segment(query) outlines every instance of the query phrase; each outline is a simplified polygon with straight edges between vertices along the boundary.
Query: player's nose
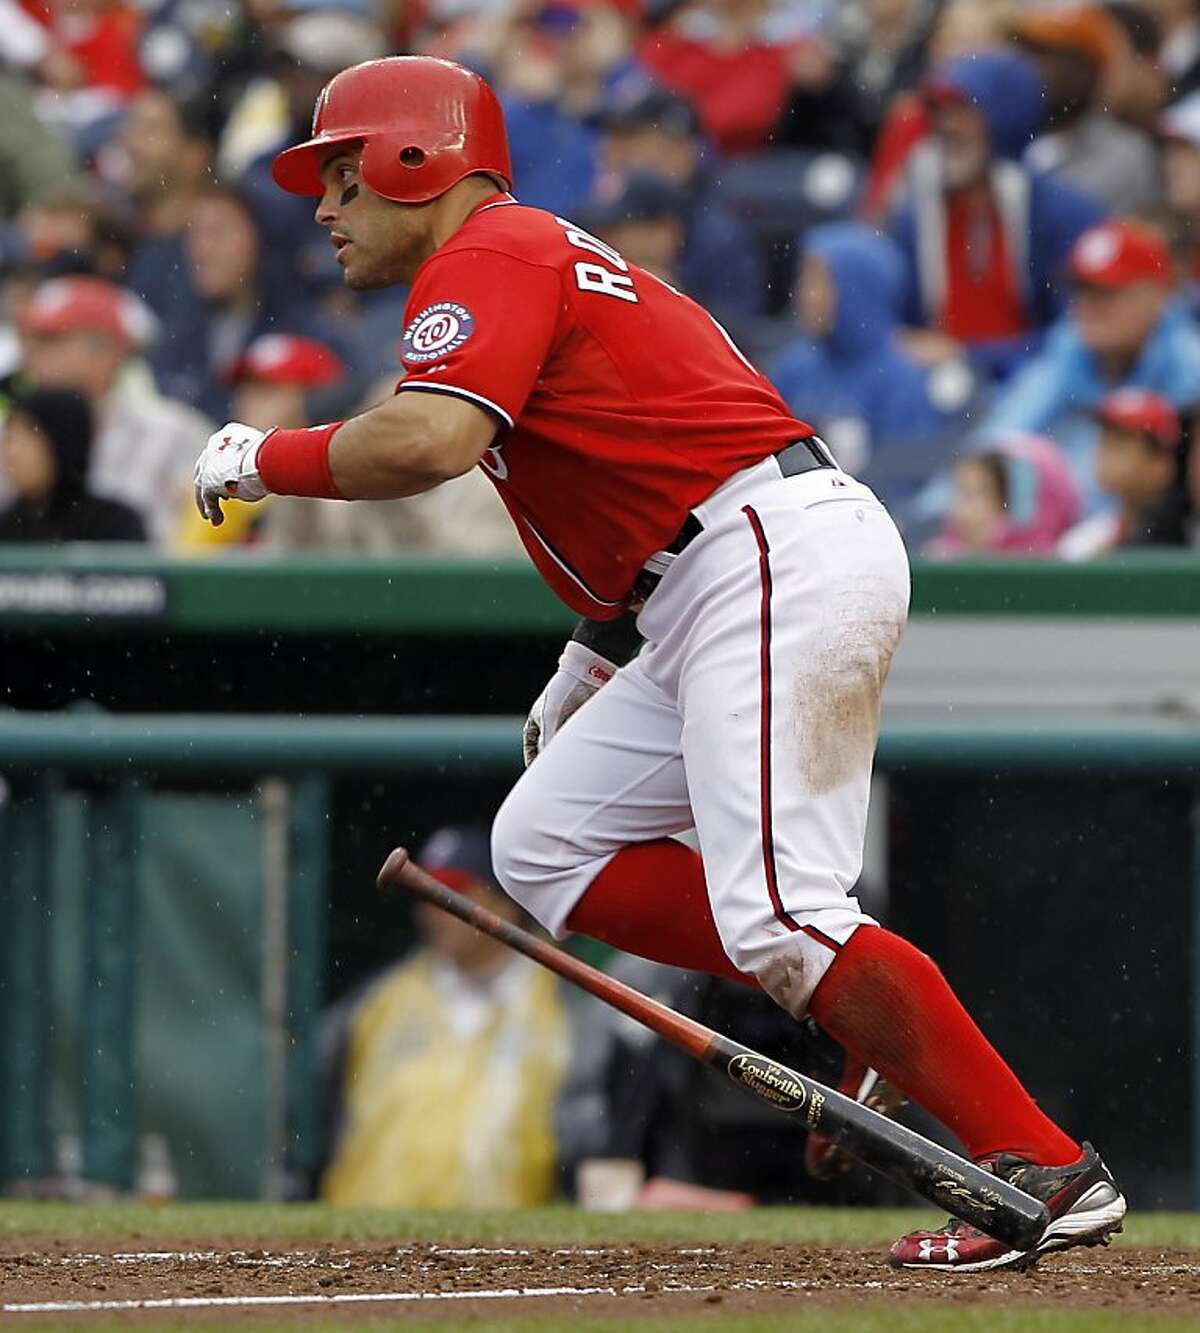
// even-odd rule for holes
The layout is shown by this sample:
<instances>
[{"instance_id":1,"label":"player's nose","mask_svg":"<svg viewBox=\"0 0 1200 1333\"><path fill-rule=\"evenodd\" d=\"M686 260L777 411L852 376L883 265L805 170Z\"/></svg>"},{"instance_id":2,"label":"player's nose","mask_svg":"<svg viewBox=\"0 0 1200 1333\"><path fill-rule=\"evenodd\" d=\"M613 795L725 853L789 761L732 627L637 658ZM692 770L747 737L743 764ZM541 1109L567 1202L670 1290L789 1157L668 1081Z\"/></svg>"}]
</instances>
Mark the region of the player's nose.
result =
<instances>
[{"instance_id":1,"label":"player's nose","mask_svg":"<svg viewBox=\"0 0 1200 1333\"><path fill-rule=\"evenodd\" d=\"M314 213L315 220L319 225L327 227L332 225L336 218L335 192L326 190L319 200Z\"/></svg>"}]
</instances>

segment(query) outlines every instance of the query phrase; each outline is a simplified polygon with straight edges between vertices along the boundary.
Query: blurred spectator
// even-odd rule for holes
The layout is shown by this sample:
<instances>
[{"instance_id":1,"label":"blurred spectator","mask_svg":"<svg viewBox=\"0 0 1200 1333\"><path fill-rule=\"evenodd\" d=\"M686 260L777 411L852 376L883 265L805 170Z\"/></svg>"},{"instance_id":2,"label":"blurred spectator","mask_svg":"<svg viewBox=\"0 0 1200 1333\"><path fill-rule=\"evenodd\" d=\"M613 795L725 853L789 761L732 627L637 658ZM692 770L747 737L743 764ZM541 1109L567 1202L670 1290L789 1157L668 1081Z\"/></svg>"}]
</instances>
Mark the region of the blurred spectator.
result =
<instances>
[{"instance_id":1,"label":"blurred spectator","mask_svg":"<svg viewBox=\"0 0 1200 1333\"><path fill-rule=\"evenodd\" d=\"M953 495L944 533L925 549L931 555L946 558L988 554L1050 554L1079 513L1080 496L1067 461L1051 440L1031 435L1010 435L989 449L966 454L955 464Z\"/></svg>"},{"instance_id":2,"label":"blurred spectator","mask_svg":"<svg viewBox=\"0 0 1200 1333\"><path fill-rule=\"evenodd\" d=\"M887 110L897 96L920 82L926 66L928 45L942 6L935 0L858 0L837 6L829 33L800 42L791 57L792 92L773 141L777 143L870 156Z\"/></svg>"},{"instance_id":3,"label":"blurred spectator","mask_svg":"<svg viewBox=\"0 0 1200 1333\"><path fill-rule=\"evenodd\" d=\"M85 156L90 156L102 141L126 102L144 86L145 78L139 61L137 44L141 20L136 10L118 0L23 0L45 27L56 59L41 68L46 87L39 104L43 117L69 127Z\"/></svg>"},{"instance_id":4,"label":"blurred spectator","mask_svg":"<svg viewBox=\"0 0 1200 1333\"><path fill-rule=\"evenodd\" d=\"M1196 91L1200 91L1200 11L1195 0L1142 0L1144 7L1158 23L1162 39L1158 58L1168 80L1171 100L1175 100Z\"/></svg>"},{"instance_id":5,"label":"blurred spectator","mask_svg":"<svg viewBox=\"0 0 1200 1333\"><path fill-rule=\"evenodd\" d=\"M1016 53L998 52L966 56L936 70L924 84L933 122L933 138L912 152L906 202L892 219L891 230L905 256L907 272L906 319L912 327L925 331L909 340L914 353L929 361L957 355L964 346L978 367L1004 375L1027 354L1062 308L1056 273L1078 235L1103 214L1097 202L1062 180L1030 172L1017 161L1045 120L1044 87L1033 65Z\"/></svg>"},{"instance_id":6,"label":"blurred spectator","mask_svg":"<svg viewBox=\"0 0 1200 1333\"><path fill-rule=\"evenodd\" d=\"M279 255L264 245L256 217L244 195L234 186L211 182L196 190L182 244L189 288L164 311L162 333L153 351L152 363L162 390L194 405L213 420L229 420L230 372L251 342L265 332L291 332L338 344L338 338L312 310L305 293L292 283Z\"/></svg>"},{"instance_id":7,"label":"blurred spectator","mask_svg":"<svg viewBox=\"0 0 1200 1333\"><path fill-rule=\"evenodd\" d=\"M1115 388L1131 387L1149 390L1161 395L1178 411L1200 402L1200 334L1175 296L1170 252L1161 237L1147 226L1133 222L1114 222L1095 227L1078 240L1069 261L1073 290L1069 314L1052 331L1042 352L1007 384L985 423L990 432L1026 431L1051 435L1066 452L1084 496L1086 514L1094 513L1106 501L1095 478L1093 456L1096 433L1092 412Z\"/></svg>"},{"instance_id":8,"label":"blurred spectator","mask_svg":"<svg viewBox=\"0 0 1200 1333\"><path fill-rule=\"evenodd\" d=\"M70 144L54 127L43 122L35 113L30 85L22 78L0 71L0 221L12 220L25 207L60 189L72 180L78 170L76 157Z\"/></svg>"},{"instance_id":9,"label":"blurred spectator","mask_svg":"<svg viewBox=\"0 0 1200 1333\"><path fill-rule=\"evenodd\" d=\"M1097 486L1117 507L1084 520L1063 537L1059 550L1066 559L1087 559L1118 548L1187 544L1188 502L1180 464L1181 429L1178 414L1162 396L1141 389L1123 388L1102 400L1095 413L1100 429L1094 460Z\"/></svg>"},{"instance_id":10,"label":"blurred spectator","mask_svg":"<svg viewBox=\"0 0 1200 1333\"><path fill-rule=\"evenodd\" d=\"M333 1155L321 1183L321 1197L329 1203L418 1208L505 1208L546 1202L556 1193L556 1144L552 1119L568 1057L567 1013L555 978L536 964L435 907L421 903L414 910L421 943L408 957L383 973L330 1017L330 1046L336 1048L334 1084L336 1135ZM491 868L488 835L480 828L443 828L429 840L417 860L436 877L510 922L519 919L520 911L498 888Z\"/></svg>"},{"instance_id":11,"label":"blurred spectator","mask_svg":"<svg viewBox=\"0 0 1200 1333\"><path fill-rule=\"evenodd\" d=\"M765 266L752 232L722 202L720 190L712 176L696 113L686 101L654 89L616 102L606 117L601 159L610 178L606 188L614 192L634 173L657 173L685 195L683 249L678 261L679 284L696 300L718 315L754 316L763 312L766 296Z\"/></svg>"},{"instance_id":12,"label":"blurred spectator","mask_svg":"<svg viewBox=\"0 0 1200 1333\"><path fill-rule=\"evenodd\" d=\"M904 290L904 263L894 243L861 225L846 223L816 228L806 236L804 259L796 290L796 310L806 336L785 347L774 366L772 378L797 415L815 425L848 470L869 480L887 504L900 507L934 469L961 432L974 397L975 377L962 361L947 361L929 369L910 357L897 340Z\"/></svg>"},{"instance_id":13,"label":"blurred spectator","mask_svg":"<svg viewBox=\"0 0 1200 1333\"><path fill-rule=\"evenodd\" d=\"M691 1208L709 1211L736 1211L756 1203L773 1204L812 1199L861 1202L879 1197L879 1184L860 1171L826 1183L809 1178L796 1126L670 1046L665 1045L600 1002L585 997L572 1004L571 1062L555 1120L566 1186L578 1189L590 1167L608 1161L637 1164L645 1181L627 1202L634 1208ZM607 968L613 975L675 1009L755 1049L771 1052L790 1066L837 1085L842 1052L812 1024L785 1028L779 1008L759 992L733 982L618 955Z\"/></svg>"},{"instance_id":14,"label":"blurred spectator","mask_svg":"<svg viewBox=\"0 0 1200 1333\"><path fill-rule=\"evenodd\" d=\"M59 274L67 272L91 273L119 283L125 274L133 238L128 218L91 183L81 178L65 184L28 204L20 213L10 233L9 262Z\"/></svg>"},{"instance_id":15,"label":"blurred spectator","mask_svg":"<svg viewBox=\"0 0 1200 1333\"><path fill-rule=\"evenodd\" d=\"M130 293L101 279L67 276L41 285L25 308L21 320L25 375L35 386L72 389L87 397L98 426L89 468L89 488L98 495L127 503L139 513L151 541L164 546L174 537L185 496L190 498L193 464L213 426L186 406L158 396L140 354L153 337L153 315Z\"/></svg>"},{"instance_id":16,"label":"blurred spectator","mask_svg":"<svg viewBox=\"0 0 1200 1333\"><path fill-rule=\"evenodd\" d=\"M579 215L584 226L620 253L625 260L639 266L677 288L687 287L681 274L689 209L686 195L666 180L650 173L636 172L627 177L621 192L606 205L594 205Z\"/></svg>"},{"instance_id":17,"label":"blurred spectator","mask_svg":"<svg viewBox=\"0 0 1200 1333\"><path fill-rule=\"evenodd\" d=\"M1165 190L1163 203L1172 228L1172 238L1194 306L1196 285L1200 280L1200 92L1190 95L1168 109L1159 124L1163 143Z\"/></svg>"},{"instance_id":18,"label":"blurred spectator","mask_svg":"<svg viewBox=\"0 0 1200 1333\"><path fill-rule=\"evenodd\" d=\"M889 106L882 126L877 136L868 179L862 202L862 217L877 222L883 220L897 203L905 166L910 153L930 132L929 108L919 90L898 93ZM989 0L952 0L938 9L926 47L929 65L939 66L961 57L1000 46L1003 36L1002 11Z\"/></svg>"},{"instance_id":19,"label":"blurred spectator","mask_svg":"<svg viewBox=\"0 0 1200 1333\"><path fill-rule=\"evenodd\" d=\"M165 89L153 88L140 93L131 104L120 129L119 142L123 157L124 182L135 211L138 239L130 259L128 283L162 319L188 297L184 268L183 237L199 189L210 177L214 150L214 133L205 104L179 102Z\"/></svg>"},{"instance_id":20,"label":"blurred spectator","mask_svg":"<svg viewBox=\"0 0 1200 1333\"><path fill-rule=\"evenodd\" d=\"M1113 43L1101 90L1101 104L1117 118L1153 133L1166 98L1167 90L1158 55L1161 37L1157 22L1144 5L1130 0L1110 0L1103 8L1112 21Z\"/></svg>"},{"instance_id":21,"label":"blurred spectator","mask_svg":"<svg viewBox=\"0 0 1200 1333\"><path fill-rule=\"evenodd\" d=\"M644 76L635 76L631 59L633 36L630 14L604 0L548 0L512 17L489 61L505 111L517 190L522 202L570 216L589 198L596 174L602 112L626 83L644 90Z\"/></svg>"},{"instance_id":22,"label":"blurred spectator","mask_svg":"<svg viewBox=\"0 0 1200 1333\"><path fill-rule=\"evenodd\" d=\"M1100 7L1084 7L1069 10L1023 11L1013 24L1012 37L1039 68L1047 89L1047 126L1030 147L1024 161L1035 170L1054 173L1078 186L1114 214L1133 214L1152 208L1161 196L1162 184L1156 141L1143 130L1117 120L1097 102L1103 80L1117 56L1120 37L1115 21Z\"/></svg>"},{"instance_id":23,"label":"blurred spectator","mask_svg":"<svg viewBox=\"0 0 1200 1333\"><path fill-rule=\"evenodd\" d=\"M314 201L285 193L276 187L269 171L279 149L310 136L314 104L325 83L342 68L387 54L388 46L368 0L280 0L276 19L260 46L261 76L251 81L233 111L220 142L218 171L226 180L236 180L279 262L314 293L342 283L326 235L313 224Z\"/></svg>"},{"instance_id":24,"label":"blurred spectator","mask_svg":"<svg viewBox=\"0 0 1200 1333\"><path fill-rule=\"evenodd\" d=\"M0 542L44 543L128 541L145 541L145 529L138 514L125 504L97 497L86 488L94 420L86 398L75 392L46 388L20 394L12 400L3 426L2 449L4 470L14 501L0 512Z\"/></svg>"},{"instance_id":25,"label":"blurred spectator","mask_svg":"<svg viewBox=\"0 0 1200 1333\"><path fill-rule=\"evenodd\" d=\"M638 60L659 83L694 104L705 132L723 154L747 153L766 145L789 100L792 82L788 46L774 39L769 22L769 0L697 0L690 4L668 7L666 21L646 31L636 49Z\"/></svg>"}]
</instances>

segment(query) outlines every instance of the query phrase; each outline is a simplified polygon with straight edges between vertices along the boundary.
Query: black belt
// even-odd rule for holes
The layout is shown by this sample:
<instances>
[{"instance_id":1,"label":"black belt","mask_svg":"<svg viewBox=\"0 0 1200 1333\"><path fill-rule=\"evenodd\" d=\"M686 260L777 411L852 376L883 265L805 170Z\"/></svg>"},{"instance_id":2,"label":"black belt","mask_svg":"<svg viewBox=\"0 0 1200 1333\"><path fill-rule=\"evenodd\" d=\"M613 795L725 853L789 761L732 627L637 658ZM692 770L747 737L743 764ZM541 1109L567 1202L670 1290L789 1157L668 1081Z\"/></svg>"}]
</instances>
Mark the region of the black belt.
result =
<instances>
[{"instance_id":1,"label":"black belt","mask_svg":"<svg viewBox=\"0 0 1200 1333\"><path fill-rule=\"evenodd\" d=\"M793 442L774 456L782 477L789 478L824 468L836 468L836 464L826 444L816 435ZM662 550L669 555L678 557L703 530L703 525L692 511L688 516L675 538ZM631 599L634 604L644 603L658 585L666 570L658 571L646 566L640 573L633 587Z\"/></svg>"}]
</instances>

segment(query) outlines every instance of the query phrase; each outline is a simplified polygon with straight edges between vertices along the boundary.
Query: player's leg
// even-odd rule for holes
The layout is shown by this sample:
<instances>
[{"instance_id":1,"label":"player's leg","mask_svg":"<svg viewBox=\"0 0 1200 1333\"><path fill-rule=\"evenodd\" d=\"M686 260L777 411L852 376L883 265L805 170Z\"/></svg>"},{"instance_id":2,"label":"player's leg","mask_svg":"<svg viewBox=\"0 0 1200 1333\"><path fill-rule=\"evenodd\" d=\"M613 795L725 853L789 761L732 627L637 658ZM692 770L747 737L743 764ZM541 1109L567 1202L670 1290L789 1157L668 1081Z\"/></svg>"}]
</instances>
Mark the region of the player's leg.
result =
<instances>
[{"instance_id":1,"label":"player's leg","mask_svg":"<svg viewBox=\"0 0 1200 1333\"><path fill-rule=\"evenodd\" d=\"M650 674L667 694L677 689L683 719L682 748L717 926L727 954L797 1017L810 1011L846 1048L955 1130L973 1155L1014 1149L1029 1161L1058 1165L1076 1160L1081 1149L1047 1119L966 1014L931 959L865 917L849 894L859 872L881 684L904 617L908 567L895 529L879 505L852 497L805 506L805 477L745 492L734 520L724 509L696 552L669 574L642 615L656 647L646 660Z\"/></svg>"},{"instance_id":2,"label":"player's leg","mask_svg":"<svg viewBox=\"0 0 1200 1333\"><path fill-rule=\"evenodd\" d=\"M680 751L680 718L672 702L648 681L636 661L625 668L566 723L509 794L493 825L493 857L496 874L509 894L555 935L578 931L651 960L754 983L736 971L717 938L699 855L670 836L692 827L693 821Z\"/></svg>"}]
</instances>

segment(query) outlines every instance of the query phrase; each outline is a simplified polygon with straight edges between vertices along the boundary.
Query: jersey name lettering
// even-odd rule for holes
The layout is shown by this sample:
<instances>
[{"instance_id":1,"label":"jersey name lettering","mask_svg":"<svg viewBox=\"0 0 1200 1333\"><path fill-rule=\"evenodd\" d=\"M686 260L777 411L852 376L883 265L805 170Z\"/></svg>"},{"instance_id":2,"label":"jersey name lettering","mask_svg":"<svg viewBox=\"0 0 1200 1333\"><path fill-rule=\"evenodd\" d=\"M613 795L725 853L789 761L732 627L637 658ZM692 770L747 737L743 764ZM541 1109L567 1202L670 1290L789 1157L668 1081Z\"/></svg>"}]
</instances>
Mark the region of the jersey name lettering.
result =
<instances>
[{"instance_id":1,"label":"jersey name lettering","mask_svg":"<svg viewBox=\"0 0 1200 1333\"><path fill-rule=\"evenodd\" d=\"M581 261L575 264L574 269L577 286L580 290L610 296L633 303L638 302L633 280L628 275L628 264L612 247L559 216L555 220L564 228L568 243L577 248L590 252L619 271L615 272L603 265Z\"/></svg>"}]
</instances>

